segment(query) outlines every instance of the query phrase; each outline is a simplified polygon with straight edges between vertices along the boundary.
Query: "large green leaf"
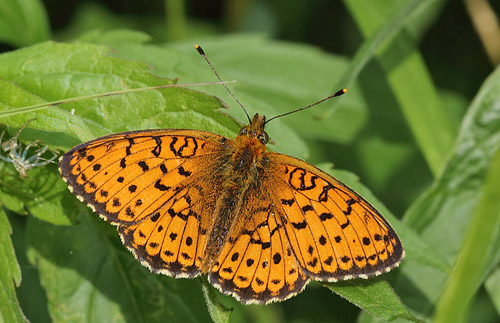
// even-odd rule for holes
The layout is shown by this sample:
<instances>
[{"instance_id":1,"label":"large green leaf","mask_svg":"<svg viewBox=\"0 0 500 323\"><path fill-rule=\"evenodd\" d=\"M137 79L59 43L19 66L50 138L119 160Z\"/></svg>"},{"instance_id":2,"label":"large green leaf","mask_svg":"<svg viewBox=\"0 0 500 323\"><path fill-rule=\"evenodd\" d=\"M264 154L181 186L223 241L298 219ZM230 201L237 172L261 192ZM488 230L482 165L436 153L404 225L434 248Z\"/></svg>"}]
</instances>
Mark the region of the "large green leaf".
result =
<instances>
[{"instance_id":1,"label":"large green leaf","mask_svg":"<svg viewBox=\"0 0 500 323\"><path fill-rule=\"evenodd\" d=\"M19 286L21 282L21 272L16 257L10 235L12 234L12 230L5 212L2 206L0 204L0 288L0 321L5 322L23 322L26 320L17 300L15 288L15 285Z\"/></svg>"},{"instance_id":2,"label":"large green leaf","mask_svg":"<svg viewBox=\"0 0 500 323\"><path fill-rule=\"evenodd\" d=\"M235 84L228 85L243 104L251 117L256 113L262 113L269 117L310 104L335 92L333 85L347 65L347 59L328 54L310 46L270 41L261 36L244 36L240 35L198 40L223 79L227 81L236 80ZM366 118L366 112L362 104L360 95L354 91L334 100L341 101L335 116L323 121L313 117L321 113L321 109L327 109L326 104L271 122L267 129L270 135L276 142L276 149L302 158L307 155L307 149L304 145L303 138L318 139L344 143L352 141L362 128ZM157 73L164 76L177 75L180 83L204 82L217 80L211 70L194 49L194 41L169 44L160 47L139 43L133 44L114 41L105 35L107 44L118 50L120 57L147 61L155 66ZM243 122L248 123L242 110L221 86L212 86L201 89L221 98L231 107L230 113ZM102 41L102 35L90 34L83 38L89 41Z\"/></svg>"},{"instance_id":3,"label":"large green leaf","mask_svg":"<svg viewBox=\"0 0 500 323\"><path fill-rule=\"evenodd\" d=\"M467 313L473 298L484 279L485 273L497 264L491 255L497 253L500 248L497 237L500 230L500 184L500 147L496 151L493 157L482 188L479 202L474 211L460 255L455 264L454 269L436 309L435 322L458 322L465 321Z\"/></svg>"},{"instance_id":4,"label":"large green leaf","mask_svg":"<svg viewBox=\"0 0 500 323\"><path fill-rule=\"evenodd\" d=\"M219 113L214 113L215 109L222 107L218 100L196 91L180 88L162 90L90 100L68 104L64 108L56 107L3 117L0 122L7 124L10 135L14 136L22 125L28 120L34 119L19 136L19 142L26 144L39 138L53 150L62 149L66 150L79 143L97 136L120 131L150 128L195 128L209 130L230 136L237 127L231 119ZM45 43L0 56L0 112L13 114L17 108L44 102L129 88L167 84L172 81L152 76L150 67L143 63L128 61L112 57L109 48L87 44L67 44ZM12 210L23 214L25 207L34 215L51 223L66 224L75 221L75 215L78 209L73 198L62 183L54 167L48 166L31 170L26 180L20 178L13 169L12 165L6 165L3 160L0 167L9 167L11 175L4 177L0 192L6 205ZM223 126L222 121L230 126Z\"/></svg>"},{"instance_id":5,"label":"large green leaf","mask_svg":"<svg viewBox=\"0 0 500 323\"><path fill-rule=\"evenodd\" d=\"M500 112L497 105L500 100L500 69L497 68L484 84L469 109L462 125L458 139L454 148L448 159L446 166L431 188L411 207L405 215L405 221L419 232L422 239L432 246L451 265L457 258L463 256L459 252L472 216L480 201L481 191L488 170L492 164L494 154L500 146ZM412 306L429 315L432 307L441 294L445 285L447 275L441 275L426 268L420 268L412 266L403 266L402 270L410 281L401 281L399 286L405 289L403 295L412 295ZM481 260L484 264L481 268L483 278L499 261L498 251L500 247L500 242L496 233L497 238L493 241L482 239L475 241L477 248L483 248L485 244L489 244L489 253ZM483 279L478 280L471 275L467 275L468 282L460 282L464 284L472 283L477 288ZM495 222L488 225L494 226Z\"/></svg>"},{"instance_id":6,"label":"large green leaf","mask_svg":"<svg viewBox=\"0 0 500 323\"><path fill-rule=\"evenodd\" d=\"M385 281L377 278L368 281L354 282L348 281L335 284L328 287L334 291L359 306L372 316L384 321L390 321L398 318L416 321L418 320L410 314L389 284Z\"/></svg>"},{"instance_id":7,"label":"large green leaf","mask_svg":"<svg viewBox=\"0 0 500 323\"><path fill-rule=\"evenodd\" d=\"M197 280L173 280L161 275L153 275L137 261L121 246L116 233L107 225L87 218L87 213L83 213L80 225L61 227L31 218L28 224L29 250L29 259L38 265L42 285L46 290L49 303L49 310L54 321L67 322L75 322L90 321L94 322L121 321L145 322L168 321L196 322L208 321L208 313L205 309L200 286Z\"/></svg>"}]
</instances>

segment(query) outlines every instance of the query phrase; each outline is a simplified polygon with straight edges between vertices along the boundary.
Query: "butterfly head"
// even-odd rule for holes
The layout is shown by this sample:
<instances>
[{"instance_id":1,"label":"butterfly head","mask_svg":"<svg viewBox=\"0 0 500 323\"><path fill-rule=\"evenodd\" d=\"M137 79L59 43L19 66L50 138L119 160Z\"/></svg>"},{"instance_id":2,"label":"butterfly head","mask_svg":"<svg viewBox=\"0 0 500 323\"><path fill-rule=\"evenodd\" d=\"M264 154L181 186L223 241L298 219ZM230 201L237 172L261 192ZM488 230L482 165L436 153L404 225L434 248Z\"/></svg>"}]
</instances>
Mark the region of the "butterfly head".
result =
<instances>
[{"instance_id":1,"label":"butterfly head","mask_svg":"<svg viewBox=\"0 0 500 323\"><path fill-rule=\"evenodd\" d=\"M255 114L255 115L249 125L241 128L239 134L241 136L248 137L248 138L257 140L263 144L267 144L269 138L268 134L264 131L266 120L264 115Z\"/></svg>"}]
</instances>

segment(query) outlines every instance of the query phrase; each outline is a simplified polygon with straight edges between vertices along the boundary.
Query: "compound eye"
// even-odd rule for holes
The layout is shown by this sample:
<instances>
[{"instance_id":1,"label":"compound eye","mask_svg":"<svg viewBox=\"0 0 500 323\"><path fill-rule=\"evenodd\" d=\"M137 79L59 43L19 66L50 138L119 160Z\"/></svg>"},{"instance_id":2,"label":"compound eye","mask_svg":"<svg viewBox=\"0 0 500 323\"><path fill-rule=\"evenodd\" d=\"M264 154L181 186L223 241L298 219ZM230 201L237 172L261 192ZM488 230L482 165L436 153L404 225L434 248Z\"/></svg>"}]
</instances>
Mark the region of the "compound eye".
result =
<instances>
[{"instance_id":1,"label":"compound eye","mask_svg":"<svg viewBox=\"0 0 500 323\"><path fill-rule=\"evenodd\" d=\"M258 139L261 143L266 144L267 144L267 143L269 139L268 135L265 131L260 134L259 133Z\"/></svg>"},{"instance_id":2,"label":"compound eye","mask_svg":"<svg viewBox=\"0 0 500 323\"><path fill-rule=\"evenodd\" d=\"M247 127L242 127L240 130L239 135L243 135L247 134L248 130L247 131Z\"/></svg>"}]
</instances>

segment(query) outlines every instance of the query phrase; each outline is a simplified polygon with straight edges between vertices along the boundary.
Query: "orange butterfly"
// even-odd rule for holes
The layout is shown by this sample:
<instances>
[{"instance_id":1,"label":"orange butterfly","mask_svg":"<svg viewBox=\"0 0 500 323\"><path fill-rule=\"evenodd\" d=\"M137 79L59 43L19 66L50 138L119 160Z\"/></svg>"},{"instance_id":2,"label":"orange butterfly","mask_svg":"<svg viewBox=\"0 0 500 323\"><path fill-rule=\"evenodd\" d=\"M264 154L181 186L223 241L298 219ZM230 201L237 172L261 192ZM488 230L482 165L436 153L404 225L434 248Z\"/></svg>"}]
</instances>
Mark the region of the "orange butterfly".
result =
<instances>
[{"instance_id":1,"label":"orange butterfly","mask_svg":"<svg viewBox=\"0 0 500 323\"><path fill-rule=\"evenodd\" d=\"M209 281L223 293L232 295L244 304L264 304L287 299L302 291L310 279L329 282L354 278L366 278L386 272L398 265L404 256L401 241L389 224L373 206L345 185L319 169L299 159L265 150L268 136L264 130L266 119L257 113L246 127L242 127L235 141L206 131L170 129L135 131L110 135L79 145L62 156L59 171L73 193L107 221L117 226L123 243L139 261L153 272L171 276L192 278L207 273ZM213 68L201 48L197 46L199 52ZM344 94L344 89L327 98Z\"/></svg>"}]
</instances>

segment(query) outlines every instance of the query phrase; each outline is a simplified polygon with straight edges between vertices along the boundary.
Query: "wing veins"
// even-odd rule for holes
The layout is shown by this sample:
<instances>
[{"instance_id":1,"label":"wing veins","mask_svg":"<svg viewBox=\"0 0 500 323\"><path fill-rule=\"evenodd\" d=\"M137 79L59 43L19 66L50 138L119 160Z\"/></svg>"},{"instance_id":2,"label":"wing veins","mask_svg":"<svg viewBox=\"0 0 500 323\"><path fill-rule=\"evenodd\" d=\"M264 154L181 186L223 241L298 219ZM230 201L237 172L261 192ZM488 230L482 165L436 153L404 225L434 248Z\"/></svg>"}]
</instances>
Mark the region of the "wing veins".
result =
<instances>
[{"instance_id":1,"label":"wing veins","mask_svg":"<svg viewBox=\"0 0 500 323\"><path fill-rule=\"evenodd\" d=\"M187 158L185 157L167 157L169 158L161 157L147 157L150 158L156 158L161 159L166 161L182 159L180 160L190 160L209 157L213 155L217 155L217 152L210 152L202 155L195 155ZM99 161L107 158L108 155L114 152L121 150L126 149L126 147L118 147L107 152L107 154L101 156L92 163L91 163L86 167L81 169L80 173L75 176L76 177L91 167ZM120 161L124 158L149 150L151 146L140 150L135 151L129 155L127 155L124 157L116 160L109 164L104 168L100 171L94 174L93 178L100 173L110 166L115 164ZM99 144L94 146L93 145L91 149L87 149L87 151L92 152L92 150L111 143L104 141ZM126 141L122 138L112 141L111 142L117 142ZM73 167L73 168L80 164L81 160L79 160ZM72 152L71 156L73 156L77 150ZM135 137L131 139L138 138L145 138L143 137ZM119 172L123 170L121 168ZM134 165L138 163L137 161ZM114 173L117 174L118 172Z\"/></svg>"},{"instance_id":2,"label":"wing veins","mask_svg":"<svg viewBox=\"0 0 500 323\"><path fill-rule=\"evenodd\" d=\"M273 177L278 179L285 184L289 188L292 193L294 197L294 201L298 206L300 205L295 197L295 193L300 194L306 198L306 199L311 200L303 192L293 190L289 183L280 177ZM326 228L323 223L321 223L325 231L328 235L329 240L332 247L332 250L335 256L335 260L337 264L337 268L342 271L346 271L340 267L337 255L335 251L336 249L333 244L327 229ZM353 252L345 234L344 230L340 229L341 233L347 244L350 256L353 262L354 262ZM330 182L326 179L322 177L319 177L326 182L334 187L336 189L341 187ZM333 202L337 207L342 213L342 209L335 200L335 199L331 198ZM326 205L322 204L325 208L334 214L336 213L328 207ZM299 206L299 209L301 213L306 221L305 214ZM360 243L362 242L359 239L358 232L355 229L354 231ZM336 216L333 217L339 226L340 228L340 224ZM316 239L313 239L317 251L318 249ZM363 247L362 249L366 259L366 253ZM314 211L319 218L319 216L314 208ZM315 237L310 229L313 238ZM308 224L309 230L311 225ZM302 257L306 265L304 257ZM307 172L311 173L310 171L306 170ZM345 201L338 193L338 195ZM347 192L346 195L350 195ZM323 267L322 263L321 265L322 269ZM319 251L318 254L319 257ZM315 201L318 202L320 201ZM306 269L308 268L303 268Z\"/></svg>"},{"instance_id":3,"label":"wing veins","mask_svg":"<svg viewBox=\"0 0 500 323\"><path fill-rule=\"evenodd\" d=\"M314 235L309 224L307 224L307 227L313 239L312 239L315 245L318 256L319 257L318 247L314 238ZM299 246L298 250L304 263L304 266L308 265L307 264L306 260L303 255L301 248ZM291 191L295 203L296 203L298 207L300 205L297 200L295 196L293 188L289 190ZM299 207L300 212L302 215L303 219L307 222L305 215L305 214L301 208ZM280 208L281 208L284 215L284 216L288 216L282 205L280 203ZM285 183L287 187L291 186L285 181L282 178L278 177L278 179ZM294 252L295 256L296 258L297 256L296 251L295 251L290 242L289 241L292 251ZM296 241L299 241L298 237L295 234L295 230L292 230L294 234ZM285 227L285 233L287 236L288 240L291 240L288 236L288 229L287 231ZM302 268L299 261L299 267L308 271L309 273L309 271L306 267ZM293 222L288 219L286 220L291 223ZM269 195L267 197L271 198ZM307 198L308 200L307 196L303 195ZM321 266L323 268L322 263ZM301 194L303 193L298 192Z\"/></svg>"},{"instance_id":4,"label":"wing veins","mask_svg":"<svg viewBox=\"0 0 500 323\"><path fill-rule=\"evenodd\" d=\"M278 229L277 232L280 242L283 258L282 256L283 266L283 277L284 286L281 288L285 288L287 282L286 278L287 272L286 274L285 258L287 254L285 250L284 249L284 245L283 240L279 231L280 228L278 228L281 224L283 230L286 232L286 230L282 223L281 219L278 220L277 215L268 214L268 220L271 215L274 219L276 224ZM272 200L268 193L268 199L272 201ZM288 244L290 243L287 240Z\"/></svg>"},{"instance_id":5,"label":"wing veins","mask_svg":"<svg viewBox=\"0 0 500 323\"><path fill-rule=\"evenodd\" d=\"M206 154L197 156L193 156L188 158L177 157L167 158L153 157L149 156L146 158L139 160L133 164L128 165L127 167L134 165L136 165L141 161L149 159L161 159L162 161L181 160L184 162L195 159L202 158L206 158L207 156L216 155L216 153ZM114 161L94 174L89 180L89 181L102 172L106 169L120 162L123 158L121 158ZM80 172L76 177L81 174L94 165L100 160L106 158L106 155L104 155L88 166L80 171ZM124 158L140 153L149 149L144 149L135 152L125 157ZM119 171L114 173L114 176L125 169L119 168L118 167ZM81 162L79 161L75 166ZM101 185L99 188L103 187Z\"/></svg>"},{"instance_id":6,"label":"wing veins","mask_svg":"<svg viewBox=\"0 0 500 323\"><path fill-rule=\"evenodd\" d=\"M309 223L308 226L311 232L319 260L321 260L319 249L317 243L317 242L311 228ZM305 215L305 213L301 208L299 203L295 197L294 191L292 189L292 194L294 194L294 199L296 204L298 205L302 215L303 215L305 221L307 222ZM334 254L336 263L337 263L337 267L340 268L337 255L333 246L333 244L331 244L332 250L333 254ZM331 240L328 231L320 219L320 222L324 230L328 236L328 238L330 242L331 243ZM306 195L299 191L295 191L299 194L303 195L306 199L310 200ZM319 261L321 268L325 271L326 271L323 266L322 261ZM319 216L315 208L313 208L316 215L319 219ZM337 218L334 216L336 222L340 225ZM352 252L349 246L349 250L352 258ZM328 209L325 205L325 208L332 212L332 210ZM345 235L343 230L342 231L345 240Z\"/></svg>"},{"instance_id":7,"label":"wing veins","mask_svg":"<svg viewBox=\"0 0 500 323\"><path fill-rule=\"evenodd\" d=\"M376 245L373 240L372 235L368 227L362 217L362 215L355 210L353 210L356 214L359 220L365 228L365 229L368 234L371 243L376 253L378 259L381 260L380 258L379 251L376 246ZM358 202L364 210L366 212L369 214L372 214L375 213L370 210L364 205ZM367 264L369 264L368 259L369 259L367 254L365 250L365 248L362 248ZM378 226L380 230L386 232L385 228L377 221ZM359 235L355 229L357 236L358 234L358 240L361 244L362 240L359 239ZM378 216L373 217L377 219ZM345 199L343 200L347 203Z\"/></svg>"},{"instance_id":8,"label":"wing veins","mask_svg":"<svg viewBox=\"0 0 500 323\"><path fill-rule=\"evenodd\" d=\"M185 230L187 226L187 221L189 220L189 216L185 221L186 223L183 227L182 235L179 235L180 240L176 256L176 261L179 261L180 252L182 245L182 239L184 236ZM172 224L174 218L172 218L168 225L165 229L163 237L163 241L161 246L165 246L165 240L167 236L167 233ZM189 209L198 204L199 203L195 203L195 204L189 206L182 209L177 213L179 213L187 209ZM155 229L160 222L159 220L157 224L155 224ZM158 211L161 208L158 208L154 213ZM184 196L189 192L187 192L182 196ZM197 245L199 243L198 239L197 241ZM148 242L151 236L148 238ZM166 244L169 244L168 240ZM196 258L196 253L194 257ZM193 260L196 261L196 259ZM199 232L198 235L199 237Z\"/></svg>"},{"instance_id":9,"label":"wing veins","mask_svg":"<svg viewBox=\"0 0 500 323\"><path fill-rule=\"evenodd\" d=\"M341 207L340 206L335 200L332 196L331 198L329 193L328 195L340 211L341 212L343 212ZM370 232L362 220L357 211L353 210L351 210L355 212L358 217L365 227L366 231L370 234ZM358 231L353 228L354 233L355 232L358 241L362 246L362 241L360 238ZM348 242L348 247L351 254L351 258L353 262L354 263L355 263L355 259L353 255L353 252L349 243ZM368 262L368 258L364 247L360 248L362 249L364 256L367 262ZM347 205L347 200L343 198L340 194L337 193L337 196L343 200ZM334 190L335 190L340 186L334 186ZM345 237L344 231L343 229L342 232ZM348 216L345 217L350 221ZM353 224L351 223L351 225L355 225ZM350 194L345 194L348 195Z\"/></svg>"},{"instance_id":10,"label":"wing veins","mask_svg":"<svg viewBox=\"0 0 500 323\"><path fill-rule=\"evenodd\" d=\"M365 205L362 203L357 203L369 214L375 215L372 217L377 223L378 227L384 234L388 234L390 228L389 224L385 221L380 222L381 217L373 206L363 199L361 200L367 204ZM380 260L379 250L376 245L372 239L372 235L366 224L363 220L361 215L357 211L353 210L354 211L365 228L370 238L370 240L376 252L377 258ZM350 192L349 189L343 189L343 187L337 187L336 185L335 189L338 189L348 196ZM384 243L385 247L385 250L387 250L387 247L390 243L395 249L395 245L391 242L393 241L388 241ZM363 254L364 253L368 262L368 258L363 247ZM372 210L366 207L370 206L374 209ZM346 203L348 202L341 197ZM356 233L357 235L357 231L355 229ZM358 240L360 241L358 235Z\"/></svg>"}]
</instances>

